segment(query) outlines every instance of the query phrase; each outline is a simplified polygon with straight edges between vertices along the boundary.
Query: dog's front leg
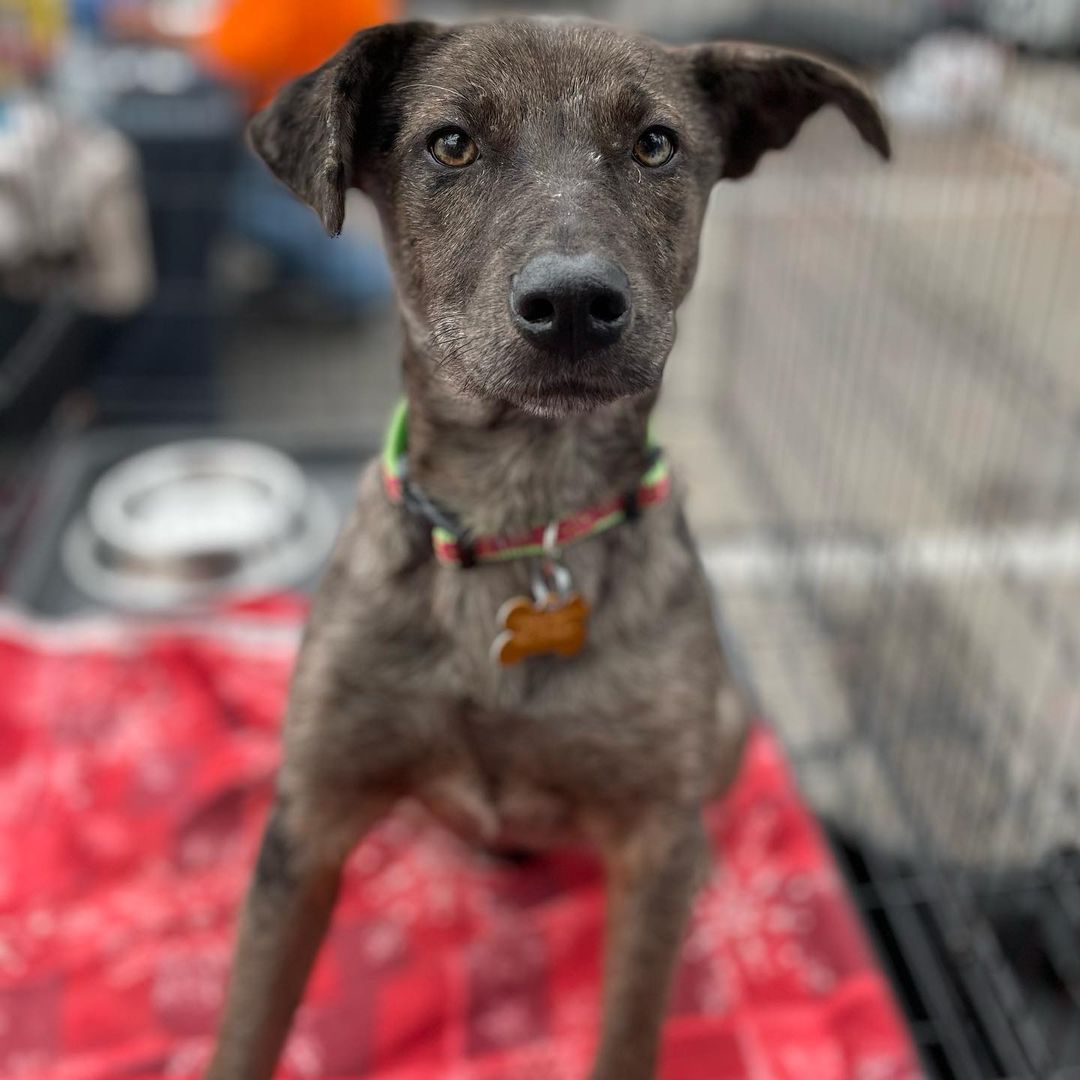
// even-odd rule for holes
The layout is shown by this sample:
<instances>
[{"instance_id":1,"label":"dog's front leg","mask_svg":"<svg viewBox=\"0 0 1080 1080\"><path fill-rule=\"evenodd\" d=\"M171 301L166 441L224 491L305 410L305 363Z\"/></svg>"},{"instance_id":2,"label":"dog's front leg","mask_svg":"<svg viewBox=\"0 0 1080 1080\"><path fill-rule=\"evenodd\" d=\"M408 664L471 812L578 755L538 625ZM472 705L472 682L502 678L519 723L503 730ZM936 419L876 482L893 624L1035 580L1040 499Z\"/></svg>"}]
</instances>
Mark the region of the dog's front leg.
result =
<instances>
[{"instance_id":1,"label":"dog's front leg","mask_svg":"<svg viewBox=\"0 0 1080 1080\"><path fill-rule=\"evenodd\" d=\"M271 811L241 918L235 956L217 1047L206 1080L270 1080L316 955L328 927L337 896L344 859L362 833L374 823L381 810L373 805L350 806L335 814L328 799L320 800L318 817L305 813L292 801L279 797Z\"/></svg>"},{"instance_id":2,"label":"dog's front leg","mask_svg":"<svg viewBox=\"0 0 1080 1080\"><path fill-rule=\"evenodd\" d=\"M608 874L608 904L603 1017L600 1045L591 1080L651 1080L656 1074L661 1032L670 986L694 892L701 877L706 851L699 811L656 811L632 830L604 843Z\"/></svg>"}]
</instances>

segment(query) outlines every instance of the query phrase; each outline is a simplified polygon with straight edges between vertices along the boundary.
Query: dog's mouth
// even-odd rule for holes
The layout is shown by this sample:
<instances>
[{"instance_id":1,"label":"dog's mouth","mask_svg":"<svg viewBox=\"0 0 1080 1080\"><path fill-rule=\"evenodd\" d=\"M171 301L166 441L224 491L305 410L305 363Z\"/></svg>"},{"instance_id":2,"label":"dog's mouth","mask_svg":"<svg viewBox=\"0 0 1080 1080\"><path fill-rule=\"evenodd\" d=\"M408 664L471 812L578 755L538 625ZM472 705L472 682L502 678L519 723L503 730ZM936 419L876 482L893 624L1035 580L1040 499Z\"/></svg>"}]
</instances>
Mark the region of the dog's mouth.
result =
<instances>
[{"instance_id":1,"label":"dog's mouth","mask_svg":"<svg viewBox=\"0 0 1080 1080\"><path fill-rule=\"evenodd\" d=\"M609 388L581 383L568 383L551 390L508 395L505 400L525 412L544 418L557 418L575 413L592 411L612 402L622 395L612 392Z\"/></svg>"},{"instance_id":2,"label":"dog's mouth","mask_svg":"<svg viewBox=\"0 0 1080 1080\"><path fill-rule=\"evenodd\" d=\"M617 401L656 389L662 375L663 363L631 362L624 358L611 357L606 363L583 363L572 358L561 359L548 356L540 364L528 361L510 362L496 371L459 368L455 371L443 368L466 396L510 405L537 417L555 419L572 414L590 412Z\"/></svg>"},{"instance_id":3,"label":"dog's mouth","mask_svg":"<svg viewBox=\"0 0 1080 1080\"><path fill-rule=\"evenodd\" d=\"M523 380L518 384L508 380L503 384L498 395L501 400L531 414L546 418L556 418L570 414L593 411L622 398L636 395L654 387L657 380L642 373L633 378L614 378L610 376L560 373L533 380Z\"/></svg>"}]
</instances>

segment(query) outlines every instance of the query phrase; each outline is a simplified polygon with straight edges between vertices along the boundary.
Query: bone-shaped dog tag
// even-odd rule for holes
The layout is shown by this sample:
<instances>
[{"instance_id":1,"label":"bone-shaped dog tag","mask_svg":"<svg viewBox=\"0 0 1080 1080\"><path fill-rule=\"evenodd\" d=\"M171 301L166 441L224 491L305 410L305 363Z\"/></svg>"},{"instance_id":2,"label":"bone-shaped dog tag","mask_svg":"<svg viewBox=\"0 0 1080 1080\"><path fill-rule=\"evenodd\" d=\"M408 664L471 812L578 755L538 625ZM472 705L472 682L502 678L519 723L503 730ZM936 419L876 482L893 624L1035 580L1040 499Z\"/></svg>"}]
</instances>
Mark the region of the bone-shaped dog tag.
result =
<instances>
[{"instance_id":1,"label":"bone-shaped dog tag","mask_svg":"<svg viewBox=\"0 0 1080 1080\"><path fill-rule=\"evenodd\" d=\"M544 654L553 654L566 658L577 655L584 645L587 635L587 621L590 610L588 603L578 594L573 593L565 597L550 596L543 602L537 602L523 596L511 598L502 605L498 614L499 624L504 627L492 644L492 657L503 666L511 666L528 657Z\"/></svg>"}]
</instances>

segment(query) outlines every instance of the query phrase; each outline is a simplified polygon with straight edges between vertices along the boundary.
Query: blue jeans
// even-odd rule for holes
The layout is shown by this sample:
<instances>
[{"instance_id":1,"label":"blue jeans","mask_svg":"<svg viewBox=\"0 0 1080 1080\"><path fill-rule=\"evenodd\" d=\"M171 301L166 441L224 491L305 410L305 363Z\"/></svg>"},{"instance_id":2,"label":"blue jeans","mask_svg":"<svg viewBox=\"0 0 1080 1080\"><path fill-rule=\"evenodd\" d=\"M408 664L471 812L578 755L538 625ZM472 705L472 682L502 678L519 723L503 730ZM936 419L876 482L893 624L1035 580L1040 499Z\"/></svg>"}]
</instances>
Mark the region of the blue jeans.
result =
<instances>
[{"instance_id":1,"label":"blue jeans","mask_svg":"<svg viewBox=\"0 0 1080 1080\"><path fill-rule=\"evenodd\" d=\"M271 175L264 165L245 153L237 170L230 197L229 224L237 233L267 249L276 257L283 277L302 280L316 287L320 293L349 307L362 309L387 303L392 293L390 273L380 243L374 238L351 236L347 233L335 238L326 236L317 216Z\"/></svg>"}]
</instances>

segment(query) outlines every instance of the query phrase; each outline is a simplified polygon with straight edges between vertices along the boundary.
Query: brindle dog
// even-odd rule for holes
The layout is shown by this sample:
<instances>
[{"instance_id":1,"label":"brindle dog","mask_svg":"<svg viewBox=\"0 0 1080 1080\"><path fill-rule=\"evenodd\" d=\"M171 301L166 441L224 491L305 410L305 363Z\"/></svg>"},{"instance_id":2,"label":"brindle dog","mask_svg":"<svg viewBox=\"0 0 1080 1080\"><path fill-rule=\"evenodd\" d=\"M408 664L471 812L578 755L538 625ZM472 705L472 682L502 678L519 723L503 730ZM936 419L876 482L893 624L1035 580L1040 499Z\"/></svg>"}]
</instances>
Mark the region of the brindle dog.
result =
<instances>
[{"instance_id":1,"label":"brindle dog","mask_svg":"<svg viewBox=\"0 0 1080 1080\"><path fill-rule=\"evenodd\" d=\"M765 152L787 146L807 117L826 104L838 105L866 142L888 157L888 137L871 99L851 77L809 56L730 43L676 49L592 23L508 21L446 28L415 21L361 32L321 68L287 86L251 123L252 144L276 175L316 210L331 235L341 230L348 187L366 191L378 206L404 317L409 477L432 503L452 510L474 534L514 534L634 488L647 465L646 428L675 331L675 312L694 278L701 221L713 183L749 175ZM455 830L484 846L533 846L578 839L598 848L608 875L609 906L602 1029L592 1080L645 1080L654 1076L667 991L691 901L705 859L700 808L734 774L745 722L715 632L708 587L677 498L564 551L575 588L591 605L587 645L577 657L538 656L506 669L489 658L500 605L531 587L528 559L461 570L435 560L425 516L390 499L373 464L314 603L292 685L277 795L244 911L222 1030L209 1074L215 1080L260 1080L270 1077L332 911L344 860L363 834L405 796L417 799Z\"/></svg>"}]
</instances>

